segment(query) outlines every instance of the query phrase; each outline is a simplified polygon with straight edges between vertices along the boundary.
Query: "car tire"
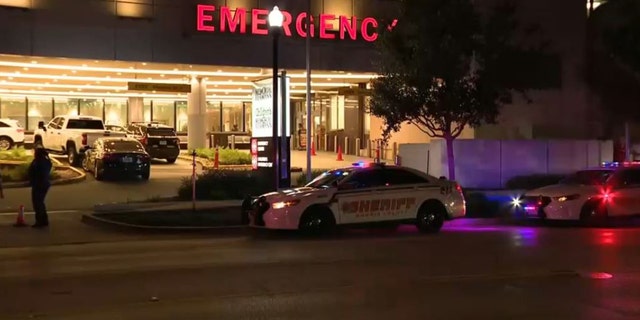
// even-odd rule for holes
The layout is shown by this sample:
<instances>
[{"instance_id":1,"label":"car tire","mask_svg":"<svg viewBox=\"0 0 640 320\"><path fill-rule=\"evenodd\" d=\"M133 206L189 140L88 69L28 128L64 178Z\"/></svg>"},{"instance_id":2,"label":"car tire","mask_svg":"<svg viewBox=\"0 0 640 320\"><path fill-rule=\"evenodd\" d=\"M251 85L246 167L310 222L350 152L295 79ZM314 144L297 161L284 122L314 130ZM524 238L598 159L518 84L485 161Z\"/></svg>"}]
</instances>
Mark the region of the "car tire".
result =
<instances>
[{"instance_id":1,"label":"car tire","mask_svg":"<svg viewBox=\"0 0 640 320\"><path fill-rule=\"evenodd\" d=\"M76 146L70 145L67 150L67 154L68 160L70 165L74 167L78 167L81 163L80 155L78 153L75 147Z\"/></svg>"},{"instance_id":2,"label":"car tire","mask_svg":"<svg viewBox=\"0 0 640 320\"><path fill-rule=\"evenodd\" d=\"M585 226L592 226L604 224L608 218L608 213L605 207L601 201L589 201L583 205L580 214L580 223Z\"/></svg>"},{"instance_id":3,"label":"car tire","mask_svg":"<svg viewBox=\"0 0 640 320\"><path fill-rule=\"evenodd\" d=\"M299 223L299 230L306 235L315 236L327 234L334 230L336 226L336 222L332 212L327 207L315 206L307 209L302 216Z\"/></svg>"},{"instance_id":4,"label":"car tire","mask_svg":"<svg viewBox=\"0 0 640 320\"><path fill-rule=\"evenodd\" d=\"M168 158L166 159L167 163L172 164L174 164L177 160L177 158Z\"/></svg>"},{"instance_id":5,"label":"car tire","mask_svg":"<svg viewBox=\"0 0 640 320\"><path fill-rule=\"evenodd\" d=\"M439 203L434 202L432 203L426 203L421 206L418 212L417 218L416 225L418 229L421 233L431 234L438 233L442 227L444 223L446 215L446 212L443 205Z\"/></svg>"},{"instance_id":6,"label":"car tire","mask_svg":"<svg viewBox=\"0 0 640 320\"><path fill-rule=\"evenodd\" d=\"M82 161L82 169L86 172L90 172L89 167L89 161L88 157L84 157Z\"/></svg>"},{"instance_id":7,"label":"car tire","mask_svg":"<svg viewBox=\"0 0 640 320\"><path fill-rule=\"evenodd\" d=\"M9 137L3 136L4 137L0 137L0 151L4 151L8 150L12 148L14 144L13 140Z\"/></svg>"},{"instance_id":8,"label":"car tire","mask_svg":"<svg viewBox=\"0 0 640 320\"><path fill-rule=\"evenodd\" d=\"M97 160L94 166L94 176L95 180L100 181L104 180L104 174L105 173L101 172L101 168L99 166Z\"/></svg>"}]
</instances>

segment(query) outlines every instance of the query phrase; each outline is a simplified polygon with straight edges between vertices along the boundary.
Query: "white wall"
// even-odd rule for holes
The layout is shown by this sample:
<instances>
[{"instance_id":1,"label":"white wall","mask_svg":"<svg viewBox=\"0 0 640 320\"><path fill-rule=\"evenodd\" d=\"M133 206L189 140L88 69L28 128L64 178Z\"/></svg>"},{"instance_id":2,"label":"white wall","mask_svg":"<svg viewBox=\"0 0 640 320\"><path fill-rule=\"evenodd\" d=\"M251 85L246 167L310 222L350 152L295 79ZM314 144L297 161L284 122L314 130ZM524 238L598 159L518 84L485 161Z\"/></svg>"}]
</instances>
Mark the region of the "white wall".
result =
<instances>
[{"instance_id":1,"label":"white wall","mask_svg":"<svg viewBox=\"0 0 640 320\"><path fill-rule=\"evenodd\" d=\"M613 141L577 140L481 140L461 139L454 142L454 150L456 170L456 180L468 188L483 188L487 189L504 187L507 181L515 176L537 174L566 174L579 169L598 166L604 161L613 161ZM403 165L417 169L437 177L448 175L448 167L445 142L441 140L434 140L428 144L401 144L399 150Z\"/></svg>"}]
</instances>

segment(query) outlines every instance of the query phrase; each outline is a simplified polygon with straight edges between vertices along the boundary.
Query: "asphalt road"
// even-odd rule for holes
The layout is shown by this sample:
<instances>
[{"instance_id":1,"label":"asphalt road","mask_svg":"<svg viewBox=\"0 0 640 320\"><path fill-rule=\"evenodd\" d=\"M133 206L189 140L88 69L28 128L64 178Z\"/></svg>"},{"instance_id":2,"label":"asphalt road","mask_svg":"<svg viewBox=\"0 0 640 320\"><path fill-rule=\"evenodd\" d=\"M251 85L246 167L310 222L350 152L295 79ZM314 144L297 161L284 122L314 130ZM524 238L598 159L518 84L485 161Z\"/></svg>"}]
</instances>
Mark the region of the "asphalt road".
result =
<instances>
[{"instance_id":1,"label":"asphalt road","mask_svg":"<svg viewBox=\"0 0 640 320\"><path fill-rule=\"evenodd\" d=\"M295 236L279 234L255 237L209 238L202 236L185 236L179 239L163 239L149 235L135 241L127 241L0 249L0 313L3 319L191 319L549 319L640 319L640 256L638 250L640 229L599 229L520 227L489 225L471 225L469 220L457 220L435 236L420 236L412 227L403 227L394 232L362 230L322 239L303 239ZM612 275L611 279L593 279L592 274L601 272Z\"/></svg>"},{"instance_id":2,"label":"asphalt road","mask_svg":"<svg viewBox=\"0 0 640 320\"><path fill-rule=\"evenodd\" d=\"M164 160L153 161L151 175L149 181L97 181L88 173L87 180L76 184L52 186L47 197L46 203L49 210L84 210L89 209L98 204L117 202L138 201L175 195L183 177L190 177L193 169L190 162L179 159L175 164L167 164ZM31 210L30 188L5 189L5 199L0 200L0 212L15 212L21 204L25 205L25 210ZM199 165L197 173L201 172ZM56 158L62 161L65 158Z\"/></svg>"}]
</instances>

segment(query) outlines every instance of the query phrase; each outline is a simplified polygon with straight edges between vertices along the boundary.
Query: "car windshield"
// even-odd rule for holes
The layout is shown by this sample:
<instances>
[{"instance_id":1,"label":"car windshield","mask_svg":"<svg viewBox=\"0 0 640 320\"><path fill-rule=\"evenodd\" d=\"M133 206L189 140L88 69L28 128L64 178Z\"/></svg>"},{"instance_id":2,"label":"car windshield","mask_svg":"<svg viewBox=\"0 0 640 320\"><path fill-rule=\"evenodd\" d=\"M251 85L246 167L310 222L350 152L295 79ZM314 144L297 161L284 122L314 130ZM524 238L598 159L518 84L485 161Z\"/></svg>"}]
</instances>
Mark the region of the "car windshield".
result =
<instances>
[{"instance_id":1,"label":"car windshield","mask_svg":"<svg viewBox=\"0 0 640 320\"><path fill-rule=\"evenodd\" d=\"M559 184L572 185L600 185L604 184L609 177L614 171L608 170L582 170L568 176L561 180Z\"/></svg>"},{"instance_id":2,"label":"car windshield","mask_svg":"<svg viewBox=\"0 0 640 320\"><path fill-rule=\"evenodd\" d=\"M347 168L346 170L334 170L326 172L317 177L307 184L306 187L319 188L328 187L343 180L355 171Z\"/></svg>"},{"instance_id":3,"label":"car windshield","mask_svg":"<svg viewBox=\"0 0 640 320\"><path fill-rule=\"evenodd\" d=\"M144 148L139 142L135 141L104 141L104 148L106 152L143 152Z\"/></svg>"},{"instance_id":4,"label":"car windshield","mask_svg":"<svg viewBox=\"0 0 640 320\"><path fill-rule=\"evenodd\" d=\"M69 120L67 125L67 129L86 129L105 130L104 125L102 121L100 120L78 119L73 119Z\"/></svg>"}]
</instances>

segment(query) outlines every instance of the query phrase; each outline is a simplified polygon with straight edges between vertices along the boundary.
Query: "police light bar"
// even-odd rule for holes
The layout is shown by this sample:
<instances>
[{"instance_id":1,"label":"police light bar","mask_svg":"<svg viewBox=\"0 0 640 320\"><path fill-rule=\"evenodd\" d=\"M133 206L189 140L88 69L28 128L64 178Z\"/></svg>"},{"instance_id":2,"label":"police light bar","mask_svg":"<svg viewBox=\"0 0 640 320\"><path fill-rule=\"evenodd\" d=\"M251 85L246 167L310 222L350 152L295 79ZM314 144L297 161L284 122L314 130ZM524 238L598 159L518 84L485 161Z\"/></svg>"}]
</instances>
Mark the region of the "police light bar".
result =
<instances>
[{"instance_id":1,"label":"police light bar","mask_svg":"<svg viewBox=\"0 0 640 320\"><path fill-rule=\"evenodd\" d=\"M352 163L352 166L361 168L365 168L378 165L383 165L386 163L382 162L377 162L373 163L369 162L360 161L358 162Z\"/></svg>"},{"instance_id":2,"label":"police light bar","mask_svg":"<svg viewBox=\"0 0 640 320\"><path fill-rule=\"evenodd\" d=\"M626 162L602 162L601 167L610 168L621 167L636 166L640 166L640 161L630 161Z\"/></svg>"}]
</instances>

